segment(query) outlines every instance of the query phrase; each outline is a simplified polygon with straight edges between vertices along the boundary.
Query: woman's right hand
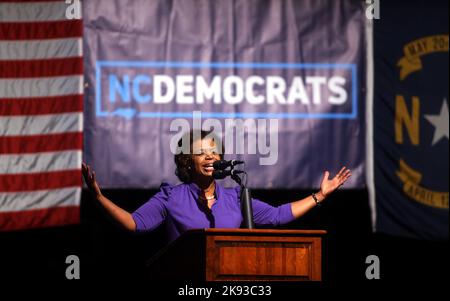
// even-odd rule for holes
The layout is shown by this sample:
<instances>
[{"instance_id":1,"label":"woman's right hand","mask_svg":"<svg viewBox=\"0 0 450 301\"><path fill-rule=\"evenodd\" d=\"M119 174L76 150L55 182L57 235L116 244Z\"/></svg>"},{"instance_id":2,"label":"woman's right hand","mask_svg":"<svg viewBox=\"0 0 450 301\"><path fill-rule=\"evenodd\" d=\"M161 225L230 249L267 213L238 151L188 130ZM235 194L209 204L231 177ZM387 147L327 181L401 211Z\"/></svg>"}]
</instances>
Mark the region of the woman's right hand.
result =
<instances>
[{"instance_id":1,"label":"woman's right hand","mask_svg":"<svg viewBox=\"0 0 450 301\"><path fill-rule=\"evenodd\" d=\"M89 189L95 196L97 200L110 215L121 225L126 229L130 231L136 231L136 224L131 214L113 203L113 202L106 197L102 195L101 191L95 177L95 172L91 170L90 166L83 162L82 165L82 170L83 176L87 185Z\"/></svg>"},{"instance_id":2,"label":"woman's right hand","mask_svg":"<svg viewBox=\"0 0 450 301\"><path fill-rule=\"evenodd\" d=\"M85 181L90 191L94 194L96 198L98 198L102 195L98 184L95 177L95 172L91 170L90 166L83 162L82 165L82 173Z\"/></svg>"}]
</instances>

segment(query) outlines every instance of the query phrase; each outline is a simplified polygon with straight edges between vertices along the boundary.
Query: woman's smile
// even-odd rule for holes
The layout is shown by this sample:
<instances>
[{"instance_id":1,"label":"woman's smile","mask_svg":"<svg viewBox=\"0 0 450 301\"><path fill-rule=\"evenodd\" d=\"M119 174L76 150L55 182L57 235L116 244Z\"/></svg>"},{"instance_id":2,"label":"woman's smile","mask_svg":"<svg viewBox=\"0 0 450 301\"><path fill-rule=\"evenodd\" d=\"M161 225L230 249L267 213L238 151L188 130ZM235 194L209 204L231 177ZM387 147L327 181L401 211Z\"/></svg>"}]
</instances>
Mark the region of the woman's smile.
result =
<instances>
[{"instance_id":1,"label":"woman's smile","mask_svg":"<svg viewBox=\"0 0 450 301\"><path fill-rule=\"evenodd\" d=\"M209 163L207 163L203 165L204 170L208 173L212 173L214 171L213 162Z\"/></svg>"}]
</instances>

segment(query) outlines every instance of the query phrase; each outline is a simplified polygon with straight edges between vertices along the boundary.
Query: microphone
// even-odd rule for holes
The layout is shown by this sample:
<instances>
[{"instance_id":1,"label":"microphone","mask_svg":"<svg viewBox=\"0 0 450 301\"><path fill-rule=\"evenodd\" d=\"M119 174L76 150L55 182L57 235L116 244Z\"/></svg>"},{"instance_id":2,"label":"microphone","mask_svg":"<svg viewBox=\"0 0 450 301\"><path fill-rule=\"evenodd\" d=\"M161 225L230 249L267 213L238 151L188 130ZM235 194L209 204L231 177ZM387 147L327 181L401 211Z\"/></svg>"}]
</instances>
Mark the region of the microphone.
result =
<instances>
[{"instance_id":1,"label":"microphone","mask_svg":"<svg viewBox=\"0 0 450 301\"><path fill-rule=\"evenodd\" d=\"M243 173L245 172L241 170L214 170L212 175L214 179L223 179L228 176L232 176Z\"/></svg>"},{"instance_id":2,"label":"microphone","mask_svg":"<svg viewBox=\"0 0 450 301\"><path fill-rule=\"evenodd\" d=\"M231 167L235 166L239 164L243 164L244 162L245 161L231 160L230 161L224 160L218 160L213 163L214 170L222 170L226 169L226 168L231 166Z\"/></svg>"}]
</instances>

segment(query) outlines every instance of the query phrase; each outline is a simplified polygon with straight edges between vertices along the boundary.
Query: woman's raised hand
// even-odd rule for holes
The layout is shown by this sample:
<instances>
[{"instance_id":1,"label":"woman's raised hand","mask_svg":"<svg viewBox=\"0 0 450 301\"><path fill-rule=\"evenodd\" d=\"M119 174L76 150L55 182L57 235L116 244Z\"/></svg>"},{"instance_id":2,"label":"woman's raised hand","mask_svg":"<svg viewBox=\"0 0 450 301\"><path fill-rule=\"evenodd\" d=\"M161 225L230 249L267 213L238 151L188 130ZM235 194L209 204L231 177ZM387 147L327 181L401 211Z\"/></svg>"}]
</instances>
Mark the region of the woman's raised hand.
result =
<instances>
[{"instance_id":1,"label":"woman's raised hand","mask_svg":"<svg viewBox=\"0 0 450 301\"><path fill-rule=\"evenodd\" d=\"M109 199L102 195L101 191L95 177L95 172L91 170L90 166L83 162L82 165L82 170L83 176L87 185L89 189L95 196L97 200L110 215L121 225L126 229L130 231L136 231L136 224L131 214L125 210L116 205Z\"/></svg>"},{"instance_id":2,"label":"woman's raised hand","mask_svg":"<svg viewBox=\"0 0 450 301\"><path fill-rule=\"evenodd\" d=\"M341 169L335 177L330 180L329 177L329 172L325 171L320 188L320 191L324 197L326 197L337 189L345 183L351 175L351 171L344 166Z\"/></svg>"},{"instance_id":3,"label":"woman's raised hand","mask_svg":"<svg viewBox=\"0 0 450 301\"><path fill-rule=\"evenodd\" d=\"M101 196L101 191L95 177L95 172L91 170L90 166L83 162L82 165L82 173L85 181L89 189L97 198Z\"/></svg>"}]
</instances>

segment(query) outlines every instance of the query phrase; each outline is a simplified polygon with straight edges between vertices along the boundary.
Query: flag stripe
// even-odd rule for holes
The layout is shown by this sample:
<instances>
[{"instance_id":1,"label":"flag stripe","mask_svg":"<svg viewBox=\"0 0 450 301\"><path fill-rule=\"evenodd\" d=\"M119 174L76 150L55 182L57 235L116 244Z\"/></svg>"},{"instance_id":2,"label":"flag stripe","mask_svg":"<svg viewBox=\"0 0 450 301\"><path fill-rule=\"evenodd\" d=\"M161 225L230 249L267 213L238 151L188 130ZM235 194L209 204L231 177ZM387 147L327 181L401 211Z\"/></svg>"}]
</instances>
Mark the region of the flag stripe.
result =
<instances>
[{"instance_id":1,"label":"flag stripe","mask_svg":"<svg viewBox=\"0 0 450 301\"><path fill-rule=\"evenodd\" d=\"M4 3L24 3L41 2L64 2L67 0L0 0Z\"/></svg>"},{"instance_id":2,"label":"flag stripe","mask_svg":"<svg viewBox=\"0 0 450 301\"><path fill-rule=\"evenodd\" d=\"M81 187L70 187L68 188L59 189L25 192L0 193L0 212L5 212L26 210L39 209L50 207L57 207L73 205L79 205L79 203L81 192Z\"/></svg>"},{"instance_id":3,"label":"flag stripe","mask_svg":"<svg viewBox=\"0 0 450 301\"><path fill-rule=\"evenodd\" d=\"M23 23L0 23L0 40L18 40L57 39L73 37L81 37L83 32L82 21L80 20L73 20L67 21L31 22Z\"/></svg>"},{"instance_id":4,"label":"flag stripe","mask_svg":"<svg viewBox=\"0 0 450 301\"><path fill-rule=\"evenodd\" d=\"M5 99L0 99L0 116L27 115L40 115L60 113L79 112L83 112L83 95L69 95L65 96L38 98Z\"/></svg>"},{"instance_id":5,"label":"flag stripe","mask_svg":"<svg viewBox=\"0 0 450 301\"><path fill-rule=\"evenodd\" d=\"M36 135L41 134L46 134L68 132L80 132L82 129L82 113L63 113L65 114L51 115L40 115L4 117L0 117L0 136Z\"/></svg>"},{"instance_id":6,"label":"flag stripe","mask_svg":"<svg viewBox=\"0 0 450 301\"><path fill-rule=\"evenodd\" d=\"M6 154L0 155L0 174L17 174L34 173L56 171L71 169L76 169L81 167L82 154L80 150L72 150L68 151L50 152L28 154Z\"/></svg>"},{"instance_id":7,"label":"flag stripe","mask_svg":"<svg viewBox=\"0 0 450 301\"><path fill-rule=\"evenodd\" d=\"M69 38L67 39L39 40L11 41L0 41L0 60L18 60L41 59L45 59L67 57L77 57L82 56L82 42L81 38Z\"/></svg>"},{"instance_id":8,"label":"flag stripe","mask_svg":"<svg viewBox=\"0 0 450 301\"><path fill-rule=\"evenodd\" d=\"M42 60L32 60L10 61L0 61L0 78L22 78L45 77L62 76L78 74L83 74L83 58L79 57L75 57L73 58L62 58Z\"/></svg>"},{"instance_id":9,"label":"flag stripe","mask_svg":"<svg viewBox=\"0 0 450 301\"><path fill-rule=\"evenodd\" d=\"M26 174L0 175L0 192L11 192L28 191L52 189L77 186L81 186L81 170L66 170L66 171L44 172L46 173Z\"/></svg>"},{"instance_id":10,"label":"flag stripe","mask_svg":"<svg viewBox=\"0 0 450 301\"><path fill-rule=\"evenodd\" d=\"M81 75L72 75L74 76L48 77L36 79L0 79L0 98L19 98L36 97L55 96L79 94L83 94L83 83Z\"/></svg>"},{"instance_id":11,"label":"flag stripe","mask_svg":"<svg viewBox=\"0 0 450 301\"><path fill-rule=\"evenodd\" d=\"M82 149L83 141L83 137L81 132L76 132L74 133L68 133L44 135L21 136L1 137L0 135L0 154L15 154L24 153L45 152L50 151Z\"/></svg>"},{"instance_id":12,"label":"flag stripe","mask_svg":"<svg viewBox=\"0 0 450 301\"><path fill-rule=\"evenodd\" d=\"M69 5L64 2L60 1L53 1L55 2L36 3L32 2L26 3L0 3L0 22L18 22L41 21L46 21L67 20L66 11Z\"/></svg>"},{"instance_id":13,"label":"flag stripe","mask_svg":"<svg viewBox=\"0 0 450 301\"><path fill-rule=\"evenodd\" d=\"M67 225L79 223L80 219L79 206L67 206L63 207L58 207L16 212L4 212L0 213L0 230L7 231L42 227L46 227L58 225Z\"/></svg>"}]
</instances>

